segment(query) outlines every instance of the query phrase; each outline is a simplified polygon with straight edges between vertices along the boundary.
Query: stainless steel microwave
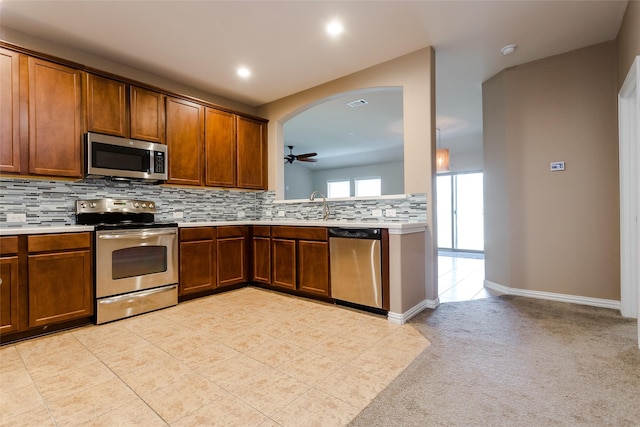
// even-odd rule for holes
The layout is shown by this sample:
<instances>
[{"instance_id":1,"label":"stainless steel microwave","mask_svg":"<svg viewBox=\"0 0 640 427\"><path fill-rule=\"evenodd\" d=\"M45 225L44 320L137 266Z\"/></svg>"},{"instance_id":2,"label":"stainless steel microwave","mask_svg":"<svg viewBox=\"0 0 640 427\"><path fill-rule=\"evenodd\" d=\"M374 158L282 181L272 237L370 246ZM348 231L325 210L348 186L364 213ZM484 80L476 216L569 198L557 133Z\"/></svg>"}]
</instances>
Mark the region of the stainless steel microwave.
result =
<instances>
[{"instance_id":1,"label":"stainless steel microwave","mask_svg":"<svg viewBox=\"0 0 640 427\"><path fill-rule=\"evenodd\" d=\"M163 181L167 179L167 149L166 145L89 132L85 136L85 151L86 155L85 168L85 178L109 178L154 181Z\"/></svg>"}]
</instances>

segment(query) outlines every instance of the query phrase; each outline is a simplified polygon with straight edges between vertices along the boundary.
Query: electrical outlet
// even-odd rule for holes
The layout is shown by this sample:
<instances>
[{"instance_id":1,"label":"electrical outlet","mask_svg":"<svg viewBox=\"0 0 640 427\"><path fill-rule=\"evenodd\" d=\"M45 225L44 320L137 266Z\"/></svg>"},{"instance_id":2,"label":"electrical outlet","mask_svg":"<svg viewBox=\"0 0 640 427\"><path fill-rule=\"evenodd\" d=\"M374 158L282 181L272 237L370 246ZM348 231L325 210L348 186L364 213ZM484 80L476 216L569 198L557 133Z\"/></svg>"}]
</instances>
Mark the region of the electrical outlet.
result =
<instances>
[{"instance_id":1,"label":"electrical outlet","mask_svg":"<svg viewBox=\"0 0 640 427\"><path fill-rule=\"evenodd\" d=\"M266 212L265 210L265 216L268 217L272 217L272 215L273 215L271 210L267 210Z\"/></svg>"},{"instance_id":2,"label":"electrical outlet","mask_svg":"<svg viewBox=\"0 0 640 427\"><path fill-rule=\"evenodd\" d=\"M245 216L245 212L243 211L238 211L237 213L237 217L240 218L244 218Z\"/></svg>"},{"instance_id":3,"label":"electrical outlet","mask_svg":"<svg viewBox=\"0 0 640 427\"><path fill-rule=\"evenodd\" d=\"M26 214L22 213L16 214L8 213L7 216L6 222L26 222Z\"/></svg>"},{"instance_id":4,"label":"electrical outlet","mask_svg":"<svg viewBox=\"0 0 640 427\"><path fill-rule=\"evenodd\" d=\"M396 209L386 209L385 212L385 216L388 217L396 217Z\"/></svg>"},{"instance_id":5,"label":"electrical outlet","mask_svg":"<svg viewBox=\"0 0 640 427\"><path fill-rule=\"evenodd\" d=\"M284 217L285 215L285 211L281 210L279 210L278 213L278 217Z\"/></svg>"},{"instance_id":6,"label":"electrical outlet","mask_svg":"<svg viewBox=\"0 0 640 427\"><path fill-rule=\"evenodd\" d=\"M373 210L372 211L372 216L375 217L382 217L382 210L380 209L375 209Z\"/></svg>"},{"instance_id":7,"label":"electrical outlet","mask_svg":"<svg viewBox=\"0 0 640 427\"><path fill-rule=\"evenodd\" d=\"M183 212L173 212L173 218L176 219L182 219L184 217Z\"/></svg>"}]
</instances>

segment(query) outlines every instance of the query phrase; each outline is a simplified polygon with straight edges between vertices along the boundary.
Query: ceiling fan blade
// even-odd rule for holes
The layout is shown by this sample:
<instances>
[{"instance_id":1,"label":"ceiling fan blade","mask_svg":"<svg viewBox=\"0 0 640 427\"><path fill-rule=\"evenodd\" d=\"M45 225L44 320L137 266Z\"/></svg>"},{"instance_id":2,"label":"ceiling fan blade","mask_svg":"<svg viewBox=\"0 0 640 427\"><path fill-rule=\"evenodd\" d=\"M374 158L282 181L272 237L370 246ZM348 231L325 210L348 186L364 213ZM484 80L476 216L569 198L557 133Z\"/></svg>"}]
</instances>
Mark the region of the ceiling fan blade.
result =
<instances>
[{"instance_id":1,"label":"ceiling fan blade","mask_svg":"<svg viewBox=\"0 0 640 427\"><path fill-rule=\"evenodd\" d=\"M304 158L307 158L317 156L317 153L306 153L304 154L300 154L295 156L299 159Z\"/></svg>"},{"instance_id":2,"label":"ceiling fan blade","mask_svg":"<svg viewBox=\"0 0 640 427\"><path fill-rule=\"evenodd\" d=\"M297 160L301 162L317 162L317 159L311 158L305 157L307 158L298 158Z\"/></svg>"}]
</instances>

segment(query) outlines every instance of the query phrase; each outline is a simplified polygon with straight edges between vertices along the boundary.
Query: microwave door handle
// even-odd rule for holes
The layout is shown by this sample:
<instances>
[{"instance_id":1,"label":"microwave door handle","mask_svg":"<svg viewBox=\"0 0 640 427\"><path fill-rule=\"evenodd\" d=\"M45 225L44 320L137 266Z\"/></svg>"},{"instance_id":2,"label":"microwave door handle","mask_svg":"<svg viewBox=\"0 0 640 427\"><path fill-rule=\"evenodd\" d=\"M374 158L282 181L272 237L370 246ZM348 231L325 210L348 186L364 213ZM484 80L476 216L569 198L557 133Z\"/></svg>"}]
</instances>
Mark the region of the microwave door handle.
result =
<instances>
[{"instance_id":1,"label":"microwave door handle","mask_svg":"<svg viewBox=\"0 0 640 427\"><path fill-rule=\"evenodd\" d=\"M147 238L161 236L167 236L171 235L174 236L176 235L175 231L166 231L164 232L150 232L123 234L117 234L99 235L98 238L101 239L129 239L136 238L134 239Z\"/></svg>"}]
</instances>

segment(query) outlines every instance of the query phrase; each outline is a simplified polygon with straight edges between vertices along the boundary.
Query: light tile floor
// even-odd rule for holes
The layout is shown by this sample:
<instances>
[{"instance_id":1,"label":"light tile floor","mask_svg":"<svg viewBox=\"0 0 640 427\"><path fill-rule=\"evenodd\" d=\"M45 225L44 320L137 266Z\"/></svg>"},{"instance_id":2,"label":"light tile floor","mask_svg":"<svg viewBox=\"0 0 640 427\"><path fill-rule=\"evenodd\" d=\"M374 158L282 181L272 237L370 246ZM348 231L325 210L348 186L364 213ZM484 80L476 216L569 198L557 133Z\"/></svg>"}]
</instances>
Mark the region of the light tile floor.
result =
<instances>
[{"instance_id":1,"label":"light tile floor","mask_svg":"<svg viewBox=\"0 0 640 427\"><path fill-rule=\"evenodd\" d=\"M249 287L183 303L175 307L99 326L94 325L2 347L0 353L0 425L5 426L253 426L338 426L347 424L430 343L411 326L391 324L383 317Z\"/></svg>"},{"instance_id":2,"label":"light tile floor","mask_svg":"<svg viewBox=\"0 0 640 427\"><path fill-rule=\"evenodd\" d=\"M474 299L486 298L497 295L497 293L488 289L484 288L484 258L469 258L462 256L457 256L449 254L445 255L441 253L438 258L438 271L439 277L438 281L439 299L441 303L461 301L466 301Z\"/></svg>"}]
</instances>

